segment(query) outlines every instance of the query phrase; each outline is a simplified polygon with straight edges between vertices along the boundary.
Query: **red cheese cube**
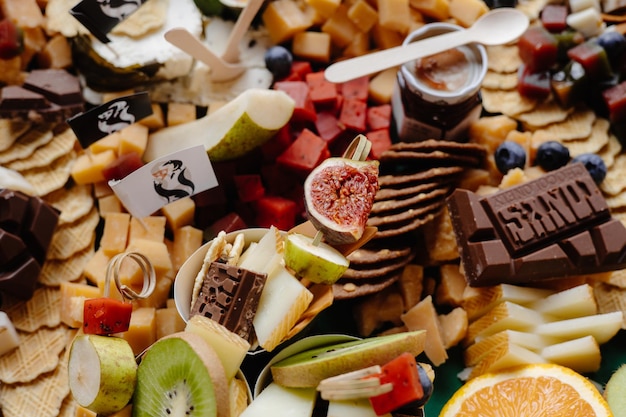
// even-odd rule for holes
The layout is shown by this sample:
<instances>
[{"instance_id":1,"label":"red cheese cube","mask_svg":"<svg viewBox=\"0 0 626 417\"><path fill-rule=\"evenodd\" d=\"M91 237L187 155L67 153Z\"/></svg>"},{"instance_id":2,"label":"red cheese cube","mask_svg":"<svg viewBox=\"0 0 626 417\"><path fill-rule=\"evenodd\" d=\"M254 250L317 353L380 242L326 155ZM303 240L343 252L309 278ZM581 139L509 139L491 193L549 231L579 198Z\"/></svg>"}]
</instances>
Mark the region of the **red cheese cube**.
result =
<instances>
[{"instance_id":1,"label":"red cheese cube","mask_svg":"<svg viewBox=\"0 0 626 417\"><path fill-rule=\"evenodd\" d=\"M239 198L242 202L249 202L257 200L265 195L265 190L260 175L256 174L250 174L246 175L235 175L234 180Z\"/></svg>"},{"instance_id":2,"label":"red cheese cube","mask_svg":"<svg viewBox=\"0 0 626 417\"><path fill-rule=\"evenodd\" d=\"M282 81L274 83L274 89L283 91L289 95L295 102L295 108L291 119L296 122L314 122L317 118L315 107L310 95L310 89L308 85L305 81Z\"/></svg>"},{"instance_id":3,"label":"red cheese cube","mask_svg":"<svg viewBox=\"0 0 626 417\"><path fill-rule=\"evenodd\" d=\"M259 227L268 228L273 225L279 229L286 231L294 227L297 213L297 206L295 202L286 198L278 196L265 196L255 202L256 217L255 222Z\"/></svg>"},{"instance_id":4,"label":"red cheese cube","mask_svg":"<svg viewBox=\"0 0 626 417\"><path fill-rule=\"evenodd\" d=\"M114 180L120 180L144 165L143 161L137 152L129 152L119 156L112 162L103 168L102 173L107 181Z\"/></svg>"},{"instance_id":5,"label":"red cheese cube","mask_svg":"<svg viewBox=\"0 0 626 417\"><path fill-rule=\"evenodd\" d=\"M235 231L244 229L248 227L246 223L238 213L234 212L231 212L218 219L209 226L205 231L205 239L208 240L212 239L217 236L220 231L224 231L225 233L229 233Z\"/></svg>"},{"instance_id":6,"label":"red cheese cube","mask_svg":"<svg viewBox=\"0 0 626 417\"><path fill-rule=\"evenodd\" d=\"M281 165L301 175L308 175L319 163L330 155L327 142L307 128L302 131L302 132L285 152L278 156L276 162Z\"/></svg>"},{"instance_id":7,"label":"red cheese cube","mask_svg":"<svg viewBox=\"0 0 626 417\"><path fill-rule=\"evenodd\" d=\"M307 74L313 72L312 67L310 62L308 61L294 61L292 64L292 71L300 80L304 81Z\"/></svg>"},{"instance_id":8,"label":"red cheese cube","mask_svg":"<svg viewBox=\"0 0 626 417\"><path fill-rule=\"evenodd\" d=\"M545 99L551 94L551 77L549 71L530 71L527 67L523 66L521 67L517 86L520 94L525 97L539 99Z\"/></svg>"},{"instance_id":9,"label":"red cheese cube","mask_svg":"<svg viewBox=\"0 0 626 417\"><path fill-rule=\"evenodd\" d=\"M338 97L337 85L326 80L323 71L319 71L317 72L306 74L305 80L309 86L311 99L316 107L331 107L335 105Z\"/></svg>"},{"instance_id":10,"label":"red cheese cube","mask_svg":"<svg viewBox=\"0 0 626 417\"><path fill-rule=\"evenodd\" d=\"M92 334L105 335L128 331L132 312L132 304L109 298L102 298L88 299L84 301L83 318L83 331L87 334Z\"/></svg>"},{"instance_id":11,"label":"red cheese cube","mask_svg":"<svg viewBox=\"0 0 626 417\"><path fill-rule=\"evenodd\" d=\"M541 13L541 21L544 28L553 33L558 32L564 31L568 26L566 22L566 19L569 13L566 5L562 4L547 4L543 9Z\"/></svg>"},{"instance_id":12,"label":"red cheese cube","mask_svg":"<svg viewBox=\"0 0 626 417\"><path fill-rule=\"evenodd\" d=\"M370 130L388 129L390 127L391 111L391 104L381 104L383 105L374 106L367 108L367 125Z\"/></svg>"},{"instance_id":13,"label":"red cheese cube","mask_svg":"<svg viewBox=\"0 0 626 417\"><path fill-rule=\"evenodd\" d=\"M341 84L341 93L345 99L355 99L363 101L367 101L369 96L369 79L366 75L362 77L358 78L345 82Z\"/></svg>"},{"instance_id":14,"label":"red cheese cube","mask_svg":"<svg viewBox=\"0 0 626 417\"><path fill-rule=\"evenodd\" d=\"M370 402L374 410L377 415L383 415L399 408L412 402L421 399L424 395L424 391L420 379L417 363L414 356L407 352L405 352L382 367L382 371L379 377L381 384L392 383L393 387L392 391L370 398Z\"/></svg>"},{"instance_id":15,"label":"red cheese cube","mask_svg":"<svg viewBox=\"0 0 626 417\"><path fill-rule=\"evenodd\" d=\"M602 92L602 97L609 113L609 119L614 123L626 121L626 81L625 81L615 86L607 89Z\"/></svg>"},{"instance_id":16,"label":"red cheese cube","mask_svg":"<svg viewBox=\"0 0 626 417\"><path fill-rule=\"evenodd\" d=\"M329 144L333 143L341 133L345 131L345 127L341 124L333 112L329 111L320 111L317 116L317 120L315 121L315 125L318 135L323 139Z\"/></svg>"},{"instance_id":17,"label":"red cheese cube","mask_svg":"<svg viewBox=\"0 0 626 417\"><path fill-rule=\"evenodd\" d=\"M382 153L388 149L392 144L389 132L389 129L381 129L373 131L367 133L366 136L372 145L369 156L372 159L379 159Z\"/></svg>"},{"instance_id":18,"label":"red cheese cube","mask_svg":"<svg viewBox=\"0 0 626 417\"><path fill-rule=\"evenodd\" d=\"M349 129L355 130L357 132L364 132L366 129L367 107L367 103L359 99L345 97L341 110L339 120L342 125Z\"/></svg>"},{"instance_id":19,"label":"red cheese cube","mask_svg":"<svg viewBox=\"0 0 626 417\"><path fill-rule=\"evenodd\" d=\"M532 71L541 71L550 69L556 63L558 54L558 42L554 35L549 32L541 26L534 26L530 28L519 38L518 43L519 56L527 67Z\"/></svg>"},{"instance_id":20,"label":"red cheese cube","mask_svg":"<svg viewBox=\"0 0 626 417\"><path fill-rule=\"evenodd\" d=\"M265 161L274 161L276 157L286 150L293 141L294 139L290 124L287 124L280 129L273 138L266 142L261 146L261 152Z\"/></svg>"},{"instance_id":21,"label":"red cheese cube","mask_svg":"<svg viewBox=\"0 0 626 417\"><path fill-rule=\"evenodd\" d=\"M598 80L607 78L611 76L612 70L605 49L594 41L593 40L589 40L568 50L567 54L569 58L581 64L590 78Z\"/></svg>"}]
</instances>

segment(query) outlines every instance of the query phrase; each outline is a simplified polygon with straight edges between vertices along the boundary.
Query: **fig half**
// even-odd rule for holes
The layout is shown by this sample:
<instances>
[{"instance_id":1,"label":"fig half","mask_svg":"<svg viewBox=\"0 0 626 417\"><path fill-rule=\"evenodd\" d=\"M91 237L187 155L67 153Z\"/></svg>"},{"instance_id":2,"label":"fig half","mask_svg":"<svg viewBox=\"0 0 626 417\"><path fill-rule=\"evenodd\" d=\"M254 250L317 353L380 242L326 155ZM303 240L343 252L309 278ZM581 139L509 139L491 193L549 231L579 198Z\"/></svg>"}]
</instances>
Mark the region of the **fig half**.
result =
<instances>
[{"instance_id":1,"label":"fig half","mask_svg":"<svg viewBox=\"0 0 626 417\"><path fill-rule=\"evenodd\" d=\"M378 160L364 161L336 157L326 159L308 175L304 185L305 205L308 218L318 231L323 233L325 241L332 245L350 244L360 239L364 232L378 187Z\"/></svg>"}]
</instances>

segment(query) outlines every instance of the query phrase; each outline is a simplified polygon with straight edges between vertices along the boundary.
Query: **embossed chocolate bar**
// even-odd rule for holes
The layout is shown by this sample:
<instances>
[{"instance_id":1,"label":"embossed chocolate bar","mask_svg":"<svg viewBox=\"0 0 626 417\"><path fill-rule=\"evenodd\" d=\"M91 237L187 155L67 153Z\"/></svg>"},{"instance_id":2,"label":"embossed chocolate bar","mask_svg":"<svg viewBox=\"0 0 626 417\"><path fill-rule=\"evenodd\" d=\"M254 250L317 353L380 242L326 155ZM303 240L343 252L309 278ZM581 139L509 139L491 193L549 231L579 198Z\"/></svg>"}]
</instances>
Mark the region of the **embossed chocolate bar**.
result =
<instances>
[{"instance_id":1,"label":"embossed chocolate bar","mask_svg":"<svg viewBox=\"0 0 626 417\"><path fill-rule=\"evenodd\" d=\"M612 217L604 198L584 166L578 162L548 173L535 180L483 197L466 190L458 189L450 196L447 202L459 249L463 268L469 284L473 286L494 285L500 283L523 283L537 280L616 270L626 267L626 229L622 223Z\"/></svg>"}]
</instances>

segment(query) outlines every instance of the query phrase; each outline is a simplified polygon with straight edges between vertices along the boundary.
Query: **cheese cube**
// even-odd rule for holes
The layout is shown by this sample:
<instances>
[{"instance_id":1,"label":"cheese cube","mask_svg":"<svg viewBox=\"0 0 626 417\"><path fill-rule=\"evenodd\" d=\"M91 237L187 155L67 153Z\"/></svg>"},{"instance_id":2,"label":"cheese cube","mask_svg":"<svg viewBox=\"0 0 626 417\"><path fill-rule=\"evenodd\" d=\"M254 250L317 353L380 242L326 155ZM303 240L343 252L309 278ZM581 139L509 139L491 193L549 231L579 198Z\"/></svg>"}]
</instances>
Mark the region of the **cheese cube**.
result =
<instances>
[{"instance_id":1,"label":"cheese cube","mask_svg":"<svg viewBox=\"0 0 626 417\"><path fill-rule=\"evenodd\" d=\"M383 27L377 23L372 29L371 34L375 45L380 49L388 49L396 46L400 46L404 40L403 36L399 33L393 30L388 29Z\"/></svg>"},{"instance_id":2,"label":"cheese cube","mask_svg":"<svg viewBox=\"0 0 626 417\"><path fill-rule=\"evenodd\" d=\"M106 166L115 161L116 157L116 153L111 150L107 150L100 153L94 154L85 153L78 156L75 161L71 171L71 175L75 182L80 185L85 184L90 184L105 181L105 178L102 171Z\"/></svg>"},{"instance_id":3,"label":"cheese cube","mask_svg":"<svg viewBox=\"0 0 626 417\"><path fill-rule=\"evenodd\" d=\"M454 264L445 264L440 267L440 282L436 290L436 299L438 305L447 305L455 307L460 306L464 299L464 294L466 286L467 286L465 278L458 265Z\"/></svg>"},{"instance_id":4,"label":"cheese cube","mask_svg":"<svg viewBox=\"0 0 626 417\"><path fill-rule=\"evenodd\" d=\"M164 215L171 230L175 230L181 227L192 224L195 216L195 201L189 197L185 197L168 204L161 209L162 214Z\"/></svg>"},{"instance_id":5,"label":"cheese cube","mask_svg":"<svg viewBox=\"0 0 626 417\"><path fill-rule=\"evenodd\" d=\"M347 12L348 16L359 29L361 32L369 32L378 20L378 13L376 9L369 5L366 0L358 0L350 6Z\"/></svg>"},{"instance_id":6,"label":"cheese cube","mask_svg":"<svg viewBox=\"0 0 626 417\"><path fill-rule=\"evenodd\" d=\"M171 252L172 256L172 261L174 269L177 271L188 258L202 245L203 237L203 231L188 225L177 229L174 233L174 237L173 248Z\"/></svg>"},{"instance_id":7,"label":"cheese cube","mask_svg":"<svg viewBox=\"0 0 626 417\"><path fill-rule=\"evenodd\" d=\"M348 16L348 8L343 4L338 7L330 18L321 26L321 31L330 35L333 44L341 48L346 47L352 40L355 35L359 32L358 28Z\"/></svg>"},{"instance_id":8,"label":"cheese cube","mask_svg":"<svg viewBox=\"0 0 626 417\"><path fill-rule=\"evenodd\" d=\"M291 0L278 0L269 2L262 15L262 19L268 31L269 35L273 42L278 44L289 40L297 33L306 30L311 26L312 22L298 6Z\"/></svg>"},{"instance_id":9,"label":"cheese cube","mask_svg":"<svg viewBox=\"0 0 626 417\"><path fill-rule=\"evenodd\" d=\"M70 67L73 63L72 59L71 48L67 39L62 34L57 34L51 37L37 57L37 61L42 68L52 68L61 69Z\"/></svg>"},{"instance_id":10,"label":"cheese cube","mask_svg":"<svg viewBox=\"0 0 626 417\"><path fill-rule=\"evenodd\" d=\"M334 13L337 8L341 4L341 0L307 0L307 4L317 11L317 13L325 19L327 19Z\"/></svg>"},{"instance_id":11,"label":"cheese cube","mask_svg":"<svg viewBox=\"0 0 626 417\"><path fill-rule=\"evenodd\" d=\"M377 103L382 104L390 103L392 94L396 80L398 69L398 67L393 67L380 72L371 79L368 87L369 91L369 97Z\"/></svg>"},{"instance_id":12,"label":"cheese cube","mask_svg":"<svg viewBox=\"0 0 626 417\"><path fill-rule=\"evenodd\" d=\"M360 56L365 54L370 51L370 38L368 32L358 32L353 39L349 45L343 50L342 55L347 58Z\"/></svg>"},{"instance_id":13,"label":"cheese cube","mask_svg":"<svg viewBox=\"0 0 626 417\"><path fill-rule=\"evenodd\" d=\"M152 240L159 242L163 242L165 234L166 220L165 216L148 216L141 219L134 217L132 217L130 221L129 238L129 242L137 238Z\"/></svg>"},{"instance_id":14,"label":"cheese cube","mask_svg":"<svg viewBox=\"0 0 626 417\"><path fill-rule=\"evenodd\" d=\"M119 142L118 155L126 154L132 152L136 152L139 156L143 155L147 144L149 131L148 127L142 124L134 123L118 132L120 138Z\"/></svg>"},{"instance_id":15,"label":"cheese cube","mask_svg":"<svg viewBox=\"0 0 626 417\"><path fill-rule=\"evenodd\" d=\"M152 114L138 121L138 123L148 127L151 130L156 130L161 128L165 126L165 120L163 110L160 104L156 103L152 103Z\"/></svg>"},{"instance_id":16,"label":"cheese cube","mask_svg":"<svg viewBox=\"0 0 626 417\"><path fill-rule=\"evenodd\" d=\"M145 307L162 308L165 306L170 294L173 280L166 276L157 276L157 280L155 288L151 295L144 299L139 299L133 302L140 307ZM136 291L141 291L141 286L135 286Z\"/></svg>"},{"instance_id":17,"label":"cheese cube","mask_svg":"<svg viewBox=\"0 0 626 417\"><path fill-rule=\"evenodd\" d=\"M300 58L312 61L327 63L330 59L331 47L331 37L329 34L321 32L310 32L306 31L295 34L292 43L292 51L294 55Z\"/></svg>"},{"instance_id":18,"label":"cheese cube","mask_svg":"<svg viewBox=\"0 0 626 417\"><path fill-rule=\"evenodd\" d=\"M196 108L194 104L186 103L181 103L173 102L168 104L167 119L167 126L173 126L178 125L190 122L196 119Z\"/></svg>"},{"instance_id":19,"label":"cheese cube","mask_svg":"<svg viewBox=\"0 0 626 417\"><path fill-rule=\"evenodd\" d=\"M93 184L93 193L95 198L102 198L100 197L108 196L114 194L111 188L106 180L102 180L104 181L100 181Z\"/></svg>"},{"instance_id":20,"label":"cheese cube","mask_svg":"<svg viewBox=\"0 0 626 417\"><path fill-rule=\"evenodd\" d=\"M12 20L19 27L26 29L27 28L39 28L45 26L45 19L41 10L38 4L35 0L3 0L0 5L3 17Z\"/></svg>"},{"instance_id":21,"label":"cheese cube","mask_svg":"<svg viewBox=\"0 0 626 417\"><path fill-rule=\"evenodd\" d=\"M449 4L449 0L409 0L410 6L414 8L424 15L438 20L445 20L450 17Z\"/></svg>"},{"instance_id":22,"label":"cheese cube","mask_svg":"<svg viewBox=\"0 0 626 417\"><path fill-rule=\"evenodd\" d=\"M89 146L89 151L93 154L100 153L106 151L113 151L117 153L119 148L120 138L121 138L119 132L114 132L96 141Z\"/></svg>"},{"instance_id":23,"label":"cheese cube","mask_svg":"<svg viewBox=\"0 0 626 417\"><path fill-rule=\"evenodd\" d=\"M139 354L156 341L156 308L142 307L136 309L132 312L129 329L125 332L114 335L124 339L129 343L135 355Z\"/></svg>"},{"instance_id":24,"label":"cheese cube","mask_svg":"<svg viewBox=\"0 0 626 417\"><path fill-rule=\"evenodd\" d=\"M168 335L185 330L186 323L175 308L160 308L156 310L156 334L157 340Z\"/></svg>"},{"instance_id":25,"label":"cheese cube","mask_svg":"<svg viewBox=\"0 0 626 417\"><path fill-rule=\"evenodd\" d=\"M97 417L97 413L94 412L90 410L79 405L76 405L76 408L74 417Z\"/></svg>"},{"instance_id":26,"label":"cheese cube","mask_svg":"<svg viewBox=\"0 0 626 417\"><path fill-rule=\"evenodd\" d=\"M146 256L152 265L157 275L164 275L172 269L172 264L166 244L162 241L161 242L145 239L136 238L129 242L127 249L128 252L138 252ZM130 261L124 261L130 264L136 264L136 262Z\"/></svg>"},{"instance_id":27,"label":"cheese cube","mask_svg":"<svg viewBox=\"0 0 626 417\"><path fill-rule=\"evenodd\" d=\"M100 282L104 282L107 263L110 261L110 257L105 254L101 246L87 262L83 271L83 274L91 284L96 284L96 285Z\"/></svg>"},{"instance_id":28,"label":"cheese cube","mask_svg":"<svg viewBox=\"0 0 626 417\"><path fill-rule=\"evenodd\" d=\"M407 33L410 25L410 15L409 0L377 0L378 10L378 21L381 26L388 29L403 33Z\"/></svg>"},{"instance_id":29,"label":"cheese cube","mask_svg":"<svg viewBox=\"0 0 626 417\"><path fill-rule=\"evenodd\" d=\"M447 361L448 356L444 344L441 325L439 321L438 316L432 301L432 296L428 295L424 299L414 306L400 317L403 322L410 331L423 330L427 330L427 337L424 350L426 355L436 367Z\"/></svg>"},{"instance_id":30,"label":"cheese cube","mask_svg":"<svg viewBox=\"0 0 626 417\"><path fill-rule=\"evenodd\" d=\"M61 304L60 313L61 317L61 321L69 327L74 328L78 328L82 327L83 319L83 305L85 299L98 298L100 295L100 291L98 287L92 285L70 282L63 282L60 284Z\"/></svg>"},{"instance_id":31,"label":"cheese cube","mask_svg":"<svg viewBox=\"0 0 626 417\"><path fill-rule=\"evenodd\" d=\"M449 10L450 16L456 20L460 26L469 27L481 16L489 11L489 9L485 2L481 0L449 0Z\"/></svg>"},{"instance_id":32,"label":"cheese cube","mask_svg":"<svg viewBox=\"0 0 626 417\"><path fill-rule=\"evenodd\" d=\"M102 248L105 254L110 257L122 252L125 250L127 244L130 220L130 214L126 213L119 213L111 212L104 216L105 220L104 224L103 233L100 242L100 248Z\"/></svg>"},{"instance_id":33,"label":"cheese cube","mask_svg":"<svg viewBox=\"0 0 626 417\"><path fill-rule=\"evenodd\" d=\"M120 213L124 212L124 208L120 201L115 194L111 194L100 198L98 198L98 207L100 215L104 216L108 213Z\"/></svg>"}]
</instances>

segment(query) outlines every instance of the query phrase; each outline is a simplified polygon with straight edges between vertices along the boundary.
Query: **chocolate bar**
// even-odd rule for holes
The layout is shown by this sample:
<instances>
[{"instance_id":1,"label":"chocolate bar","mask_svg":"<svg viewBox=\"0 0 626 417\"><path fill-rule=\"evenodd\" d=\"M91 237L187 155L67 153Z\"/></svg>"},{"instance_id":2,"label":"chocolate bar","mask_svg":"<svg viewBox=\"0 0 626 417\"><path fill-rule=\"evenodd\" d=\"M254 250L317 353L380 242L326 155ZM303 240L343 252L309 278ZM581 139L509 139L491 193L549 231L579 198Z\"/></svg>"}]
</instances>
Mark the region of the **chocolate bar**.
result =
<instances>
[{"instance_id":1,"label":"chocolate bar","mask_svg":"<svg viewBox=\"0 0 626 417\"><path fill-rule=\"evenodd\" d=\"M620 221L611 217L609 208L602 194L582 163L575 163L545 174L537 179L485 196L479 196L467 190L458 189L449 197L447 202L460 253L462 266L468 283L472 286L484 286L502 283L526 283L539 280L610 271L626 267L626 229Z\"/></svg>"},{"instance_id":2,"label":"chocolate bar","mask_svg":"<svg viewBox=\"0 0 626 417\"><path fill-rule=\"evenodd\" d=\"M257 309L259 300L267 275L261 274L232 265L213 261L209 267L198 297L191 310L190 316L201 314L221 324L229 330L237 334L248 341L252 341L254 337L253 326L252 322Z\"/></svg>"}]
</instances>

